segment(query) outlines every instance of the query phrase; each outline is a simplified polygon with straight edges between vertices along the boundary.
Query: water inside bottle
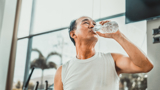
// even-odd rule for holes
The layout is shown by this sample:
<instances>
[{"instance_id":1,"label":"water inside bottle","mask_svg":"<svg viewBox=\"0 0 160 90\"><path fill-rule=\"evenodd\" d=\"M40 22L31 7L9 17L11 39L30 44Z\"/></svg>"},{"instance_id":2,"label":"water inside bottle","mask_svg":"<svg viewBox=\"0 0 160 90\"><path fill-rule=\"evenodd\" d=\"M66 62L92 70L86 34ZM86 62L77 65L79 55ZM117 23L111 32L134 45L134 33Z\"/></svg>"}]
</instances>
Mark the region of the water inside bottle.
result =
<instances>
[{"instance_id":1,"label":"water inside bottle","mask_svg":"<svg viewBox=\"0 0 160 90\"><path fill-rule=\"evenodd\" d=\"M93 29L94 33L95 32L100 30L100 32L105 33L112 33L117 31L119 27L118 28L118 23L114 21L110 21L112 22L108 22L103 25L99 24L100 25L95 25Z\"/></svg>"},{"instance_id":2,"label":"water inside bottle","mask_svg":"<svg viewBox=\"0 0 160 90\"><path fill-rule=\"evenodd\" d=\"M101 29L102 25L100 23L99 25L95 25L93 29L93 31L99 31Z\"/></svg>"}]
</instances>

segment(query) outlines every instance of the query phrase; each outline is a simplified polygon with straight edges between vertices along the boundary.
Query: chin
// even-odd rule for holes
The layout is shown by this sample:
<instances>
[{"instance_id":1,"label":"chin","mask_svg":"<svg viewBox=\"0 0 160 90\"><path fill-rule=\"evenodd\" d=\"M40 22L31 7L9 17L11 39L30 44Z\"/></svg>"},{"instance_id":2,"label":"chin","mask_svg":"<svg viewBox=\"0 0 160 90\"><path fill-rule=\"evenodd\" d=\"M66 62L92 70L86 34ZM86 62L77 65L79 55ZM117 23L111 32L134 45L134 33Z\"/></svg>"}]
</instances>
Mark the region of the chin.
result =
<instances>
[{"instance_id":1,"label":"chin","mask_svg":"<svg viewBox=\"0 0 160 90\"><path fill-rule=\"evenodd\" d=\"M96 35L93 36L98 39L99 37L97 33Z\"/></svg>"},{"instance_id":2,"label":"chin","mask_svg":"<svg viewBox=\"0 0 160 90\"><path fill-rule=\"evenodd\" d=\"M98 39L98 35L94 35L91 40L96 41L97 43Z\"/></svg>"}]
</instances>

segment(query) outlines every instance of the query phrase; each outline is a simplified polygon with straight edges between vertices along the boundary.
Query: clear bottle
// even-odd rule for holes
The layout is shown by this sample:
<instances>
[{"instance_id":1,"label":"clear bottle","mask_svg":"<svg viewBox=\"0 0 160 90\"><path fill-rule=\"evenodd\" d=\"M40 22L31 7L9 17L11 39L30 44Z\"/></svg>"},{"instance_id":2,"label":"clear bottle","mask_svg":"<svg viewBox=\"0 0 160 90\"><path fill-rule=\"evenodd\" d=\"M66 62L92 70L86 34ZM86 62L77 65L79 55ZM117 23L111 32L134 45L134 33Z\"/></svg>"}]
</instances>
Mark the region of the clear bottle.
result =
<instances>
[{"instance_id":1,"label":"clear bottle","mask_svg":"<svg viewBox=\"0 0 160 90\"><path fill-rule=\"evenodd\" d=\"M114 21L109 21L111 22L108 22L102 25L101 24L99 25L94 26L93 31L99 31L100 30L104 33L112 33L116 32L119 28L118 23Z\"/></svg>"}]
</instances>

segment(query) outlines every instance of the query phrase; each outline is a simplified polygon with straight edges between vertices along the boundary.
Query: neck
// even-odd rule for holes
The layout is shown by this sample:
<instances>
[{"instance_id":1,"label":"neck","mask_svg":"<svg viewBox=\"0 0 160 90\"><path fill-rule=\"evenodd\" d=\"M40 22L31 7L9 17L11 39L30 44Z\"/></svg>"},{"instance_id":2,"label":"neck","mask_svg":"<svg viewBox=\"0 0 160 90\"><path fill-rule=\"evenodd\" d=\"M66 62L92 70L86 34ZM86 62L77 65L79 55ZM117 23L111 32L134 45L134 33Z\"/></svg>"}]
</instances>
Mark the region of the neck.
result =
<instances>
[{"instance_id":1,"label":"neck","mask_svg":"<svg viewBox=\"0 0 160 90\"><path fill-rule=\"evenodd\" d=\"M77 45L76 46L76 55L77 53L76 58L81 59L86 59L91 57L95 55L95 50L94 46L96 45L84 45L80 44L82 45L79 44Z\"/></svg>"}]
</instances>

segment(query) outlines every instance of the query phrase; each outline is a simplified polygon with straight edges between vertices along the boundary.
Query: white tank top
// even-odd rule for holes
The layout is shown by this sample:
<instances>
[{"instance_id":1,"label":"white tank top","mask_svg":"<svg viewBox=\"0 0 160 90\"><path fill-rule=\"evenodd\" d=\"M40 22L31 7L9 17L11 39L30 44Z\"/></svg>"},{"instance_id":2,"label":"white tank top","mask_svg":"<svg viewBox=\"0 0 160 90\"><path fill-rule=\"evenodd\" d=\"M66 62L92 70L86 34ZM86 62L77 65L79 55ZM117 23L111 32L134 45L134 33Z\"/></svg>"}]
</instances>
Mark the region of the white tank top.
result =
<instances>
[{"instance_id":1,"label":"white tank top","mask_svg":"<svg viewBox=\"0 0 160 90\"><path fill-rule=\"evenodd\" d=\"M96 52L95 55L87 59L83 60L78 59L75 57L68 61L64 64L62 66L62 77L63 89L66 90L119 90L119 77L117 74L115 67L114 61L111 55L111 53L108 53Z\"/></svg>"}]
</instances>

